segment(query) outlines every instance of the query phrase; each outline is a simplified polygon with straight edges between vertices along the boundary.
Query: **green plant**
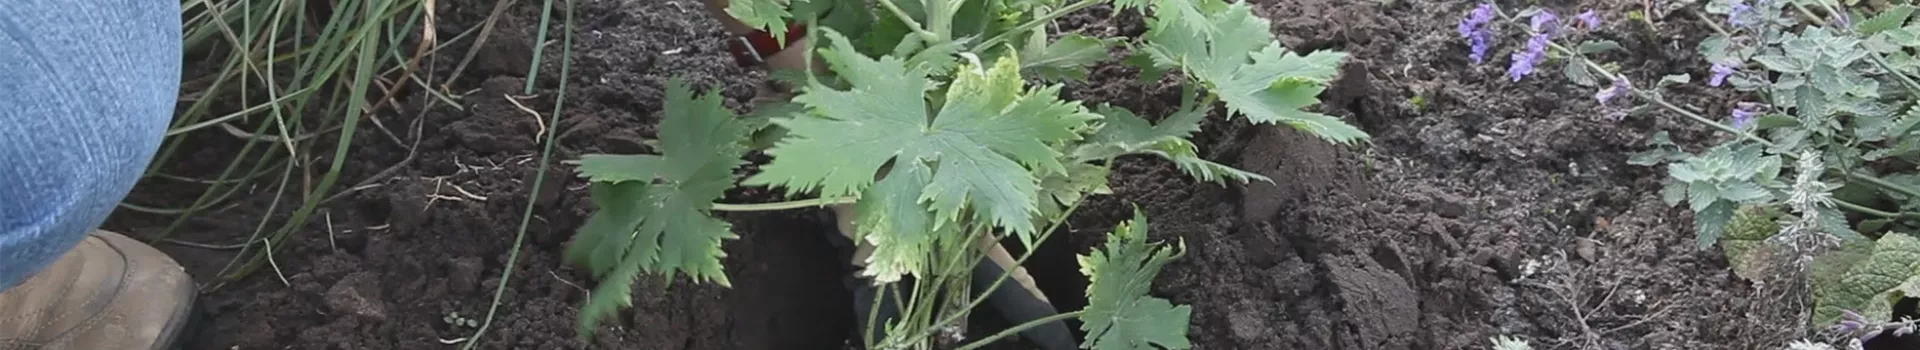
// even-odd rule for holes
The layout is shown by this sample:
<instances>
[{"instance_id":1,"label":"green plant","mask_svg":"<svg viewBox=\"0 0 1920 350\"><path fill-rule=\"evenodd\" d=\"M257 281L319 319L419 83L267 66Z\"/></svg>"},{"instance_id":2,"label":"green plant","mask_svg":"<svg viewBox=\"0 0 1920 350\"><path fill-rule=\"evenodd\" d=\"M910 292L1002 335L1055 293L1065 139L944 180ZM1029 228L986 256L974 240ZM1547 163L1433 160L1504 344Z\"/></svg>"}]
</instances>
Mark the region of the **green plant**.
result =
<instances>
[{"instance_id":1,"label":"green plant","mask_svg":"<svg viewBox=\"0 0 1920 350\"><path fill-rule=\"evenodd\" d=\"M478 327L479 323L472 319L463 317L457 312L452 312L442 317L443 322L451 326L457 327L476 328Z\"/></svg>"},{"instance_id":2,"label":"green plant","mask_svg":"<svg viewBox=\"0 0 1920 350\"><path fill-rule=\"evenodd\" d=\"M1485 4L1463 23L1462 32L1474 40L1475 56L1484 54L1487 31L1466 24L1486 24L1497 15L1517 27L1528 27L1533 39L1523 53L1517 53L1509 73L1517 81L1547 56L1566 59L1565 77L1578 84L1593 86L1602 78L1612 83L1600 86L1595 97L1610 115L1623 117L1635 111L1665 110L1732 136L1698 154L1685 152L1660 133L1649 142L1654 149L1632 156L1630 164L1667 167L1669 181L1662 194L1669 204L1686 203L1693 213L1696 239L1702 249L1720 243L1743 276L1766 264L1790 264L1810 268L1815 306L1812 322L1817 326L1834 325L1843 315L1857 311L1876 321L1890 317L1891 303L1912 294L1920 278L1920 244L1913 244L1920 203L1920 114L1920 84L1914 81L1920 70L1920 25L1909 24L1915 8L1897 4L1873 13L1850 10L1822 0L1714 0L1704 6L1704 12L1724 15L1727 22L1706 21L1717 32L1701 42L1698 49L1709 65L1705 86L1729 86L1743 100L1727 103L1727 123L1665 100L1665 88L1695 82L1689 74L1668 75L1649 86L1635 86L1628 76L1586 57L1606 42L1592 39L1574 49L1555 42L1564 34L1549 10L1534 8L1510 17ZM1648 103L1632 109L1614 103L1634 98Z\"/></svg>"},{"instance_id":3,"label":"green plant","mask_svg":"<svg viewBox=\"0 0 1920 350\"><path fill-rule=\"evenodd\" d=\"M243 249L219 274L223 280L239 279L270 263L270 253L282 249L293 233L304 229L322 205L346 191L334 191L354 138L361 135L363 119L380 123L373 115L409 86L430 84L416 69L435 43L435 38L414 36L431 23L431 0L345 0L317 6L301 1L267 0L183 0L183 48L191 55L207 55L188 62L208 62L209 66L189 66L189 74L206 69L205 76L187 76L182 85L183 111L175 116L164 143L142 180L176 186L205 186L198 197L184 207L164 208L122 202L126 210L173 216L173 220L155 239L164 240L196 216L231 207L233 194L255 190L264 180L275 194L268 211L277 213L287 199L294 201L290 215L265 215L253 234L240 244L218 248ZM205 144L205 139L188 140L193 133L214 133L233 136L242 143L214 178L195 178L165 172L182 149ZM389 140L407 146L382 124L378 126ZM444 101L452 101L431 88L419 89ZM311 169L320 161L326 161L324 169Z\"/></svg>"},{"instance_id":4,"label":"green plant","mask_svg":"<svg viewBox=\"0 0 1920 350\"><path fill-rule=\"evenodd\" d=\"M1812 325L1836 325L1843 314L1858 311L1875 320L1889 319L1893 302L1912 294L1903 281L1920 280L1920 266L1904 266L1920 258L1920 245L1912 244L1913 210L1920 209L1920 198L1914 190L1916 139L1920 139L1920 106L1914 97L1920 87L1912 78L1920 64L1912 59L1913 48L1920 47L1920 41L1902 39L1920 35L1920 26L1907 25L1914 8L1905 5L1890 7L1876 15L1847 11L1833 3L1813 2L1784 4L1762 1L1753 5L1731 2L1708 7L1709 12L1727 14L1733 29L1705 40L1699 50L1713 65L1711 82L1757 95L1757 102L1736 103L1731 126L1743 136L1718 147L1769 153L1794 160L1795 177L1776 181L1766 174L1757 179L1768 193L1741 202L1785 209L1771 214L1779 218L1779 233L1767 241L1787 243L1796 256L1813 257L1814 307ZM1851 223L1842 209L1871 217ZM1725 215L1702 213L1707 226ZM1750 253L1729 255L1735 260L1754 260ZM1710 154L1695 159L1728 159ZM1856 15L1867 20L1854 22Z\"/></svg>"},{"instance_id":5,"label":"green plant","mask_svg":"<svg viewBox=\"0 0 1920 350\"><path fill-rule=\"evenodd\" d=\"M1189 138L1218 104L1254 123L1287 125L1330 141L1349 144L1367 139L1367 134L1330 116L1302 110L1314 105L1346 54L1334 51L1293 52L1281 46L1249 5L1218 0L1117 0L1116 9L1148 13L1148 33L1138 40L1048 33L1053 20L1104 1L984 0L879 1L879 8L865 8L863 1L735 1L728 12L748 23L779 32L790 20L809 24L807 36L832 73L782 73L801 87L791 106L770 106L748 118L736 117L713 96L698 96L677 81L669 86L657 154L587 155L575 162L599 207L568 247L567 258L602 280L581 312L580 335L590 336L600 320L629 305L633 280L645 273L729 285L721 264L723 243L737 236L711 212L793 209L851 203L861 214L854 237L876 247L865 270L879 284L912 283L900 322L887 325L888 339L863 339L870 348L928 347L985 299L969 297L967 271L985 254L967 243L983 235L1016 237L1029 248L1047 239L1089 196L1106 193L1106 177L1117 157L1143 154L1171 161L1190 175L1210 182L1272 180L1201 158ZM1089 307L1042 320L1078 317L1088 325L1089 346L1101 349L1184 348L1188 308L1144 295L1159 267L1180 254L1146 248L1144 215L1110 234L1105 250L1082 258L1083 269L1093 280ZM1111 59L1108 49L1125 45L1136 54L1123 61L1143 69L1143 80L1156 81L1175 69L1184 72L1183 107L1156 123L1118 106L1091 107L1058 98L1062 86L1032 84L1083 79L1090 65ZM735 185L781 187L788 196L816 198L765 204L713 203ZM731 173L748 150L760 150L774 158L751 177L736 180ZM960 348L975 347L1031 325L1022 325Z\"/></svg>"}]
</instances>

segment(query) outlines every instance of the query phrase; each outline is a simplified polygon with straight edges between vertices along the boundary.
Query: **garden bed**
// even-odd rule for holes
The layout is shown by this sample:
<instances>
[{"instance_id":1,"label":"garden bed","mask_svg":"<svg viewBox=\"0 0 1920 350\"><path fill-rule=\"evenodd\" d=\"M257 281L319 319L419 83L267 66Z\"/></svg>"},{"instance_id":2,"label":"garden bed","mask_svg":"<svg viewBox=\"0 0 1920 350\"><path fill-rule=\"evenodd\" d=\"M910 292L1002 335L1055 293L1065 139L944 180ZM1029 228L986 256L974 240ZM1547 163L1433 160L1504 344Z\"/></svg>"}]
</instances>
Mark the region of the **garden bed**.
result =
<instances>
[{"instance_id":1,"label":"garden bed","mask_svg":"<svg viewBox=\"0 0 1920 350\"><path fill-rule=\"evenodd\" d=\"M1668 130L1683 147L1712 135L1659 112L1613 119L1595 103L1592 92L1551 73L1508 81L1503 54L1522 40L1502 37L1489 64L1473 65L1453 25L1474 5L1469 1L1255 1L1283 43L1296 50L1339 49L1352 55L1323 99L1322 112L1344 118L1375 136L1368 148L1343 148L1286 129L1213 121L1196 139L1207 158L1272 177L1274 184L1222 186L1192 181L1170 163L1150 157L1123 158L1112 175L1114 194L1092 201L1069 222L1069 233L1029 264L1061 309L1084 307L1084 287L1071 254L1086 252L1138 205L1149 215L1155 240L1184 240L1192 250L1162 273L1153 294L1194 307L1191 337L1197 349L1483 349L1503 333L1532 341L1539 349L1751 349L1777 347L1794 336L1791 291L1764 290L1733 275L1717 251L1696 249L1688 212L1660 202L1662 170L1625 163L1653 131ZM580 1L562 123L543 124L555 101L561 49L556 31L542 61L538 96L520 97L539 21L539 2L523 2L507 11L469 69L450 85L463 110L411 93L378 117L397 137L368 132L358 137L340 183L371 182L325 207L268 268L201 296L208 322L192 336L192 349L438 349L474 333L444 320L453 313L476 321L486 314L503 268L514 272L482 349L586 348L575 336L576 313L593 281L559 258L568 238L592 209L582 181L556 160L597 152L642 153L660 113L665 81L678 76L698 86L723 88L730 106L743 111L763 73L735 66L717 44L722 32L697 1ZM846 344L853 317L819 210L727 214L742 238L726 244L732 288L643 278L629 313L598 334L594 349L839 349ZM1612 54L1638 82L1679 73L1703 74L1706 66L1692 51L1702 31L1691 13L1656 14L1653 27L1624 17L1646 3L1608 0L1543 4L1565 13L1593 7L1607 18L1598 35L1620 42L1632 55ZM1068 86L1067 97L1163 116L1178 105L1178 86L1135 82L1132 68L1113 63L1094 68L1090 82ZM268 210L273 192L242 193L237 206L193 220L177 238L203 242L242 242ZM516 266L505 267L536 171L542 132L560 132L556 156ZM226 162L228 136L207 134L168 170L185 175L209 175ZM1068 19L1080 30L1133 37L1145 31L1138 16L1096 7ZM214 282L235 251L161 244L204 283ZM440 2L438 29L448 37L485 21L493 2ZM176 183L152 179L131 196L132 202L181 204L193 198ZM123 212L105 227L139 236L163 229L171 218ZM1680 87L1671 99L1718 111L1730 104L1702 88ZM439 53L426 66L444 76L462 57ZM742 190L729 201L771 200L774 194ZM445 51L464 53L469 39Z\"/></svg>"}]
</instances>

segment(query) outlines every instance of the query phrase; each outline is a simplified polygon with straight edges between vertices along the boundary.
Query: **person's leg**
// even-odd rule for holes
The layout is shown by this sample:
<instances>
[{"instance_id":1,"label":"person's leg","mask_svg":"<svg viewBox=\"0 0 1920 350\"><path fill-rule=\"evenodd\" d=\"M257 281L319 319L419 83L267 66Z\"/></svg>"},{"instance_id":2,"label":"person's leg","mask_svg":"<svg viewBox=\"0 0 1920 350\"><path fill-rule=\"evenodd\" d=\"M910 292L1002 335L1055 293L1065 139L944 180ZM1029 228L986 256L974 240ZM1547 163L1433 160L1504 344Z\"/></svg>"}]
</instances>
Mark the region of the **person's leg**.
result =
<instances>
[{"instance_id":1,"label":"person's leg","mask_svg":"<svg viewBox=\"0 0 1920 350\"><path fill-rule=\"evenodd\" d=\"M181 70L179 2L170 0L93 0L85 1L13 1L0 9L0 84L0 132L0 180L0 229L0 287L12 286L72 248L85 234L99 225L130 190L155 153L174 110Z\"/></svg>"},{"instance_id":2,"label":"person's leg","mask_svg":"<svg viewBox=\"0 0 1920 350\"><path fill-rule=\"evenodd\" d=\"M172 0L104 0L22 1L0 4L0 194L0 348L158 348L177 332L192 294L192 285L177 264L152 248L118 234L95 231L132 187L153 157L173 113L181 74L181 35L180 2Z\"/></svg>"}]
</instances>

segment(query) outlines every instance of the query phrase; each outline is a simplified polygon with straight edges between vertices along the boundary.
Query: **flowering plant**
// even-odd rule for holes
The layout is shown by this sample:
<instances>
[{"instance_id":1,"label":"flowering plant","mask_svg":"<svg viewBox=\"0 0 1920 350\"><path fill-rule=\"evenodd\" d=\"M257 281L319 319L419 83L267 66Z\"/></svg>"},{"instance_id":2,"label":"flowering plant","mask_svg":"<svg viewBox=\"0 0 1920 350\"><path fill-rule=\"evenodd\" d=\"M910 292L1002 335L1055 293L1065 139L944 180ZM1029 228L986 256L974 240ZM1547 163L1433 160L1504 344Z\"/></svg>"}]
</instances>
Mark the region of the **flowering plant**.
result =
<instances>
[{"instance_id":1,"label":"flowering plant","mask_svg":"<svg viewBox=\"0 0 1920 350\"><path fill-rule=\"evenodd\" d=\"M1887 332L1911 332L1911 327L1867 327L1892 318L1892 304L1909 295L1920 295L1920 240L1913 237L1920 213L1920 105L1915 104L1920 87L1913 76L1920 73L1920 24L1908 25L1915 8L1908 5L1852 8L1822 0L1711 0L1696 10L1714 33L1698 44L1708 88L1729 89L1734 100L1724 102L1724 110L1709 113L1670 103L1661 95L1666 87L1694 83L1691 74L1664 75L1649 86L1586 56L1621 48L1617 43L1591 38L1602 26L1600 15L1588 9L1566 24L1549 8L1529 8L1510 15L1488 3L1472 8L1457 26L1474 64L1482 64L1496 45L1495 27L1502 23L1525 31L1528 39L1511 53L1505 74L1514 82L1532 75L1546 62L1562 61L1566 80L1596 89L1594 97L1608 116L1620 119L1639 111L1666 111L1727 135L1700 153L1688 153L1659 131L1648 142L1654 149L1631 156L1629 164L1667 167L1669 180L1661 193L1669 205L1688 204L1700 248L1721 247L1741 275L1750 277L1769 264L1810 268L1815 301L1812 323L1859 339Z\"/></svg>"}]
</instances>

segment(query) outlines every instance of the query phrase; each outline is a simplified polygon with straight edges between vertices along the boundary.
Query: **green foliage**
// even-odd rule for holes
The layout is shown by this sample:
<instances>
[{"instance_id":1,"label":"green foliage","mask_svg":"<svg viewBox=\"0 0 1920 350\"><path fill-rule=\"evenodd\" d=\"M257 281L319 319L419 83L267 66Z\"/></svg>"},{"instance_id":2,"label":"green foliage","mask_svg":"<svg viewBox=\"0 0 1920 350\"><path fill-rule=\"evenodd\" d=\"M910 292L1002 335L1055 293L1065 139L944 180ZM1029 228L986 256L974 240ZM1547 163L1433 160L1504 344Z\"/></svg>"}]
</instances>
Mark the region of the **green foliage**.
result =
<instances>
[{"instance_id":1,"label":"green foliage","mask_svg":"<svg viewBox=\"0 0 1920 350\"><path fill-rule=\"evenodd\" d=\"M725 8L726 13L750 27L766 31L775 37L776 41L784 43L789 35L785 19L793 14L789 12L786 4L779 0L729 0L729 7Z\"/></svg>"},{"instance_id":2,"label":"green foliage","mask_svg":"<svg viewBox=\"0 0 1920 350\"><path fill-rule=\"evenodd\" d=\"M1722 251L1735 273L1744 278L1763 281L1775 261L1783 252L1782 245L1777 242L1770 241L1782 228L1778 221L1781 215L1779 209L1765 206L1747 206L1737 209L1726 227L1725 235L1719 242Z\"/></svg>"},{"instance_id":3,"label":"green foliage","mask_svg":"<svg viewBox=\"0 0 1920 350\"><path fill-rule=\"evenodd\" d=\"M1632 98L1728 134L1699 154L1689 153L1660 131L1648 139L1648 149L1626 159L1629 164L1666 167L1669 182L1662 190L1662 198L1671 205L1686 203L1693 216L1697 242L1703 250L1719 243L1740 276L1758 280L1777 265L1808 269L1816 300L1815 327L1827 327L1846 309L1884 320L1893 302L1920 290L1920 243L1902 232L1919 228L1920 212L1920 158L1913 153L1920 145L1914 134L1920 122L1920 82L1914 80L1920 72L1920 26L1911 24L1915 8L1905 4L1880 6L1876 13L1844 12L1829 2L1713 0L1703 3L1704 12L1718 15L1716 33L1697 44L1707 79L1685 73L1669 75L1647 84L1586 56L1618 47L1593 41L1571 49L1544 35L1544 45L1529 45L1536 50L1549 48L1567 61L1566 76L1576 84L1594 86L1603 78L1610 81L1594 95L1609 116L1622 117L1652 108L1622 107L1610 102ZM1664 89L1697 83L1733 89L1740 100L1717 102L1711 118L1692 108L1664 100ZM1498 16L1538 28L1544 23L1528 23L1524 10L1518 17ZM1525 60L1513 72L1529 71Z\"/></svg>"},{"instance_id":4,"label":"green foliage","mask_svg":"<svg viewBox=\"0 0 1920 350\"><path fill-rule=\"evenodd\" d=\"M1911 95L1920 89L1909 73L1890 68L1887 55L1907 55L1920 41L1906 40L1913 32L1907 24L1914 9L1902 4L1852 24L1852 28L1836 28L1820 23L1805 26L1786 14L1791 8L1756 7L1737 16L1748 25L1734 27L1735 31L1705 39L1698 48L1704 57L1733 71L1724 78L1733 88L1759 95L1758 101L1740 103L1736 108L1754 115L1725 128L1742 135L1715 147L1716 151L1736 148L1750 154L1756 149L1781 158L1770 165L1797 158L1790 170L1801 175L1794 179L1775 179L1770 174L1732 181L1752 182L1768 190L1769 196L1743 196L1751 192L1739 189L1728 195L1726 178L1711 179L1716 186L1700 187L1696 169L1707 157L1726 165L1725 152L1677 159L1669 166L1676 186L1686 186L1689 195L1684 198L1696 212L1703 245L1709 245L1728 203L1791 207L1793 220L1805 219L1801 226L1840 236L1856 236L1856 228L1842 219L1840 207L1888 218L1903 217L1902 211L1920 208L1910 185L1879 179L1912 176L1913 162L1910 151L1920 146L1910 135L1919 122ZM1882 230L1891 226L1882 221L1858 231ZM1835 183L1845 184L1853 193L1835 192ZM1731 8L1709 6L1709 10L1728 15ZM1892 207L1870 208L1872 203L1898 203ZM1892 87L1905 87L1906 91L1893 93Z\"/></svg>"},{"instance_id":5,"label":"green foliage","mask_svg":"<svg viewBox=\"0 0 1920 350\"><path fill-rule=\"evenodd\" d=\"M827 62L853 86L850 90L838 90L816 83L794 99L811 108L814 113L775 120L790 135L767 152L775 158L746 184L785 187L790 194L818 191L823 196L887 197L891 193L876 193L868 188L883 165L892 163L890 173L925 174L928 181L911 190L920 192L918 200L930 202L937 224L956 220L970 206L976 220L1006 227L1017 235L1030 236L1037 230L1028 219L1038 210L1034 202L1039 188L1034 173L1065 172L1057 153L1049 144L1077 139L1074 128L1096 118L1075 104L1057 100L1058 87L1025 89L1015 57L1003 57L989 71L969 64L958 70L937 111L930 111L924 92L934 88L925 71L909 70L902 61L886 57L876 61L854 51L845 38L832 31L824 32L834 48L823 50ZM906 230L923 231L926 227L901 227ZM889 212L876 214L894 216L906 213Z\"/></svg>"},{"instance_id":6,"label":"green foliage","mask_svg":"<svg viewBox=\"0 0 1920 350\"><path fill-rule=\"evenodd\" d=\"M1826 272L1837 272L1837 283L1815 284L1815 301L1814 324L1823 325L1838 323L1844 311L1853 310L1871 320L1890 320L1893 305L1902 298L1920 296L1920 239L1904 233L1886 234L1874 242L1863 257L1859 252L1863 249L1841 250L1827 259L1830 266Z\"/></svg>"},{"instance_id":7,"label":"green foliage","mask_svg":"<svg viewBox=\"0 0 1920 350\"><path fill-rule=\"evenodd\" d=\"M1196 146L1186 139L1199 129L1208 112L1189 98L1183 99L1190 102L1158 124L1154 124L1124 109L1107 106L1100 107L1097 112L1102 118L1103 123L1085 142L1073 150L1072 157L1082 160L1094 160L1129 154L1151 154L1173 161L1180 169L1197 178L1207 181L1218 181L1223 178L1243 182L1255 180L1271 182L1267 177L1209 161L1198 156Z\"/></svg>"},{"instance_id":8,"label":"green foliage","mask_svg":"<svg viewBox=\"0 0 1920 350\"><path fill-rule=\"evenodd\" d=\"M479 323L475 320L461 316L458 312L452 312L447 315L443 316L443 322L449 325L456 327L473 328L478 327Z\"/></svg>"},{"instance_id":9,"label":"green foliage","mask_svg":"<svg viewBox=\"0 0 1920 350\"><path fill-rule=\"evenodd\" d=\"M1021 51L1021 56L1033 58L1022 61L1022 69L1038 78L1052 81L1085 80L1088 73L1088 67L1110 57L1108 50L1115 45L1116 40L1096 38L1079 34L1065 34L1055 41L1049 43L1043 32L1035 31Z\"/></svg>"},{"instance_id":10,"label":"green foliage","mask_svg":"<svg viewBox=\"0 0 1920 350\"><path fill-rule=\"evenodd\" d=\"M294 208L290 211L263 215L257 226L269 231L249 240L271 242L262 249L245 249L235 258L247 260L218 271L222 280L240 279L265 266L271 253L285 248L292 235L305 229L327 199L337 196L346 186L337 186L355 137L366 137L359 122L393 104L397 91L418 87L411 82L444 80L408 66L420 58L425 47L415 46L423 23L431 24L431 9L419 0L374 1L350 0L315 3L269 0L181 0L182 50L210 55L193 62L209 64L206 69L191 69L180 92L181 111L175 114L163 144L143 175L172 187L199 191L191 204L179 207L153 208L129 201L120 208L171 217L173 222L151 239L164 240L206 211L234 205L235 193L267 189L278 192L272 208ZM242 146L220 156L231 157L213 178L190 178L167 173L177 157L199 153L183 146L203 143L209 137L240 139ZM436 100L449 103L453 99L432 89L420 89ZM375 81L406 82L376 86ZM281 198L305 198L294 202L281 202ZM317 169L307 167L313 164L331 164Z\"/></svg>"},{"instance_id":11,"label":"green foliage","mask_svg":"<svg viewBox=\"0 0 1920 350\"><path fill-rule=\"evenodd\" d=\"M564 254L569 262L585 266L597 278L607 282L599 284L581 313L583 332L590 332L604 318L615 314L619 307L630 306L631 284L642 272L664 274L669 280L677 273L684 273L693 279L731 285L718 260L726 255L720 250L721 241L736 238L727 222L712 217L708 211L732 184L731 170L741 163L748 128L723 107L717 93L695 98L688 87L676 81L668 84L665 117L659 125L661 155L587 155L578 162L581 175L591 180L590 191L598 210L587 219Z\"/></svg>"},{"instance_id":12,"label":"green foliage","mask_svg":"<svg viewBox=\"0 0 1920 350\"><path fill-rule=\"evenodd\" d=\"M1673 143L1668 132L1664 131L1657 131L1646 141L1646 145L1653 149L1635 153L1626 162L1633 165L1649 166L1676 161L1684 161L1692 156Z\"/></svg>"},{"instance_id":13,"label":"green foliage","mask_svg":"<svg viewBox=\"0 0 1920 350\"><path fill-rule=\"evenodd\" d=\"M1161 17L1149 22L1146 50L1157 68L1181 67L1197 80L1217 93L1229 109L1242 114L1256 123L1283 123L1335 142L1348 143L1365 140L1365 133L1330 116L1300 110L1318 103L1317 96L1325 89L1327 81L1337 73L1338 64L1346 57L1346 53L1334 51L1317 51L1301 57L1273 40L1268 20L1252 15L1250 5L1237 1L1219 10L1202 10L1204 22L1188 17Z\"/></svg>"},{"instance_id":14,"label":"green foliage","mask_svg":"<svg viewBox=\"0 0 1920 350\"><path fill-rule=\"evenodd\" d=\"M1736 105L1737 113L1752 112L1751 118L1716 127L1739 134L1703 155L1659 159L1671 160L1669 198L1687 201L1695 211L1702 246L1711 244L1715 232L1726 232L1725 251L1737 267L1758 265L1762 255L1784 253L1766 242L1782 236L1812 234L1840 244L1816 250L1800 245L1790 253L1813 257L1810 274L1815 291L1814 325L1832 325L1846 309L1883 320L1891 311L1891 303L1910 294L1913 279L1920 274L1920 243L1896 230L1914 227L1912 211L1920 208L1920 194L1914 191L1915 150L1920 148L1913 133L1920 120L1914 95L1920 92L1913 53L1920 45L1920 28L1909 24L1915 9L1908 5L1888 6L1873 14L1853 13L1850 18L1865 18L1848 24L1820 17L1806 24L1798 12L1833 13L1836 9L1812 2L1802 7L1755 7L1739 14L1717 1L1708 11L1735 16L1745 24L1702 41L1698 51L1711 62L1730 68L1725 83L1756 98ZM1753 207L1752 215L1726 215L1733 205ZM1865 215L1867 220L1849 221L1842 209ZM1775 179L1782 170L1796 175L1789 179Z\"/></svg>"},{"instance_id":15,"label":"green foliage","mask_svg":"<svg viewBox=\"0 0 1920 350\"><path fill-rule=\"evenodd\" d=\"M1715 148L1707 153L1669 166L1669 176L1674 180L1665 190L1668 204L1677 205L1682 198L1694 212L1697 240L1702 248L1710 247L1717 242L1734 216L1734 209L1744 204L1764 203L1775 198L1764 186L1773 184L1780 168L1780 157L1762 154L1762 148L1754 145L1730 144Z\"/></svg>"},{"instance_id":16,"label":"green foliage","mask_svg":"<svg viewBox=\"0 0 1920 350\"><path fill-rule=\"evenodd\" d=\"M1110 350L1189 349L1191 345L1186 335L1192 309L1185 305L1176 306L1164 299L1146 296L1154 279L1165 264L1185 254L1184 241L1175 249L1161 249L1147 244L1148 221L1143 213L1136 209L1133 219L1116 227L1101 250L1078 257L1081 273L1089 277L1088 305L1081 317L1087 336L1086 346L1091 349Z\"/></svg>"},{"instance_id":17,"label":"green foliage","mask_svg":"<svg viewBox=\"0 0 1920 350\"><path fill-rule=\"evenodd\" d=\"M1090 196L1111 193L1106 180L1117 157L1136 155L1168 160L1192 176L1210 182L1271 180L1263 176L1204 159L1190 138L1219 104L1254 123L1287 125L1335 143L1366 141L1367 134L1331 116L1310 112L1346 54L1330 50L1296 53L1281 46L1247 4L1210 0L1117 0L1118 9L1143 11L1150 30L1144 38L1109 38L1047 33L1052 21L1105 0L947 0L878 2L873 8L852 0L804 0L777 6L778 0L735 1L727 12L761 28L783 28L792 22L810 23L806 50L816 52L832 73L778 73L800 87L792 103L771 105L737 120L712 97L694 98L679 85L671 88L659 155L583 155L577 171L592 180L593 198L599 207L568 248L569 261L587 267L602 281L582 311L582 335L591 335L597 321L629 303L631 283L639 274L684 275L725 285L720 244L735 235L710 211L795 205L713 205L729 187L767 185L790 197L819 196L816 202L854 202L854 239L874 247L865 271L877 284L911 283L916 306L891 325L883 348L932 341L935 331L965 315L965 311L931 307L937 298L970 298L971 293L938 293L953 288L968 288L968 279L954 276L984 253L968 242L981 231L1018 236L1029 252ZM1144 217L1118 230L1106 249L1082 260L1096 281L1088 292L1096 304L1085 311L1094 346L1107 350L1156 346L1184 348L1187 307L1144 296L1160 267L1178 255L1146 247ZM1178 69L1191 79L1177 111L1154 119L1114 105L1091 107L1060 98L1061 82L1086 79L1089 66L1112 60L1111 49L1125 45L1146 54L1127 59L1153 76ZM773 159L736 185L731 171L748 149L762 151ZM961 300L945 300L940 305L974 305Z\"/></svg>"}]
</instances>

